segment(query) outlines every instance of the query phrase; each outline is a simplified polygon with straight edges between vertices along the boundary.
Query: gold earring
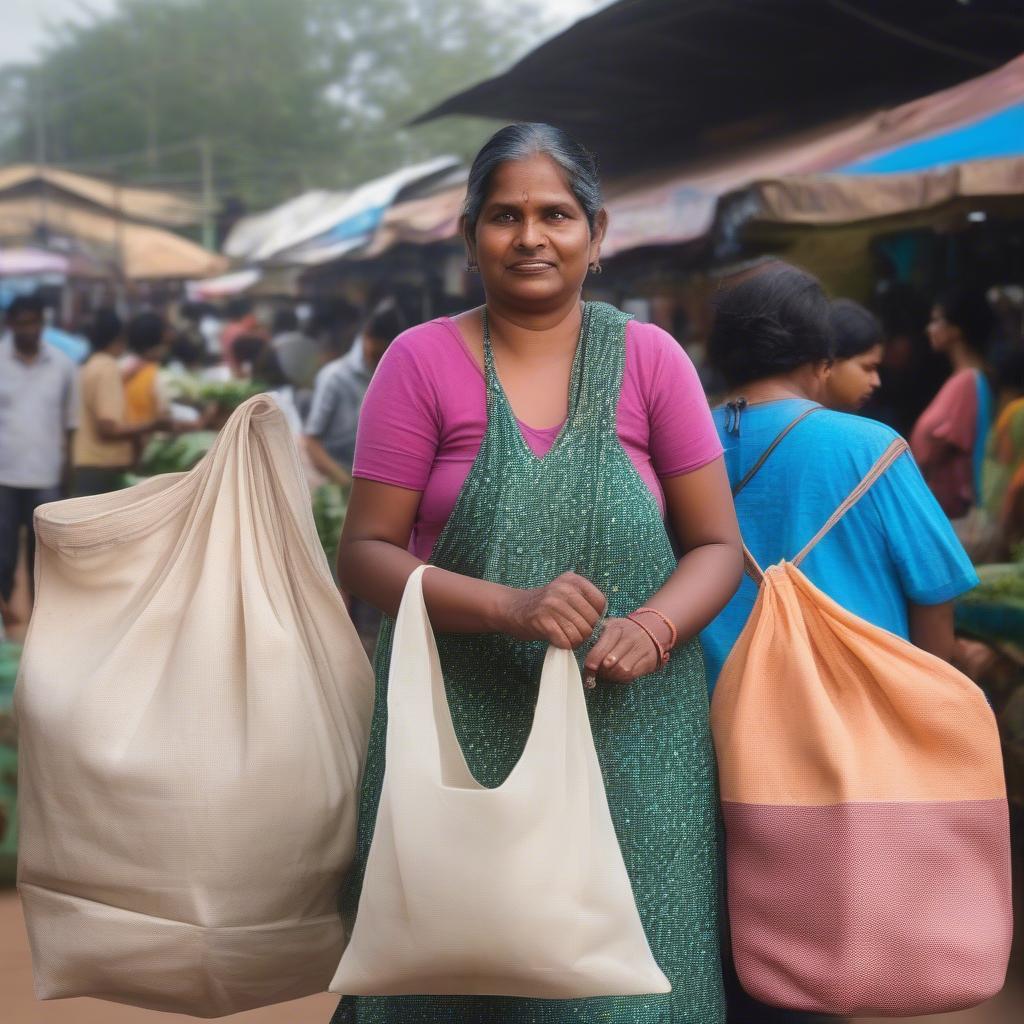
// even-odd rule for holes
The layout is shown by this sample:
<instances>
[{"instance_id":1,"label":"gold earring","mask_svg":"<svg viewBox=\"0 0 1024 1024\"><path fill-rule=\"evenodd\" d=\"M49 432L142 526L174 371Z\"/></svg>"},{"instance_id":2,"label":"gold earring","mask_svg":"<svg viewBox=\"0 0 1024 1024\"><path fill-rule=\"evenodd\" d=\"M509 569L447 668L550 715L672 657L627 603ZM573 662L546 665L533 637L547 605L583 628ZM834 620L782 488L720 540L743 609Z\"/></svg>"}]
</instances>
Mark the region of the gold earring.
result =
<instances>
[{"instance_id":1,"label":"gold earring","mask_svg":"<svg viewBox=\"0 0 1024 1024\"><path fill-rule=\"evenodd\" d=\"M599 275L604 271L599 261L595 261L589 268L592 273L596 275Z\"/></svg>"}]
</instances>

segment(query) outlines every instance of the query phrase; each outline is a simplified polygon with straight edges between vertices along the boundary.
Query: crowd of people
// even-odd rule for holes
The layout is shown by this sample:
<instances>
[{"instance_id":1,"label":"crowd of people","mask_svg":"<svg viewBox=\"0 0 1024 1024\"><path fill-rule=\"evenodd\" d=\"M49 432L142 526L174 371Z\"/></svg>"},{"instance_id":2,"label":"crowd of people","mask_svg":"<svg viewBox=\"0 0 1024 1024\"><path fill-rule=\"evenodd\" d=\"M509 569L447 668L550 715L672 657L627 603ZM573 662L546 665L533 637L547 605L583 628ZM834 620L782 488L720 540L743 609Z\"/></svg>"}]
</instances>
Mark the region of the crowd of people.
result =
<instances>
[{"instance_id":1,"label":"crowd of people","mask_svg":"<svg viewBox=\"0 0 1024 1024\"><path fill-rule=\"evenodd\" d=\"M185 303L173 316L147 309L124 319L113 307L98 307L85 328L90 350L83 355L52 343L46 323L47 307L41 296L27 293L10 301L0 342L0 609L8 626L17 621L11 602L22 545L31 571L34 555L33 512L39 505L64 498L104 493L125 486L151 438L219 427L230 410L215 400L196 401L194 384L241 384L272 395L287 419L301 453L310 489L326 481L349 486L359 410L372 374L386 347L407 325L394 297L382 297L365 315L341 300L314 309L304 323L290 305L257 317L248 301L233 302L218 319L207 306Z\"/></svg>"}]
</instances>

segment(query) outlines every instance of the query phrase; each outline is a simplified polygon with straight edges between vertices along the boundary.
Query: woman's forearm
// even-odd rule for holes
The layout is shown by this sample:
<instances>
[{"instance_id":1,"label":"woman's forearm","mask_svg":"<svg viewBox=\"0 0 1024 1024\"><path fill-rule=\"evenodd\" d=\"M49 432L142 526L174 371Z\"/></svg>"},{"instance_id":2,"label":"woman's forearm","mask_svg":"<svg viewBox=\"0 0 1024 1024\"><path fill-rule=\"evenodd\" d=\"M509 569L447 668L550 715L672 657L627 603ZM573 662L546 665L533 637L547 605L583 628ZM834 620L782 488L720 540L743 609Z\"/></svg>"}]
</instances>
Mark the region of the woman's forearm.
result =
<instances>
[{"instance_id":1,"label":"woman's forearm","mask_svg":"<svg viewBox=\"0 0 1024 1024\"><path fill-rule=\"evenodd\" d=\"M438 632L472 633L505 632L507 608L512 588L436 568L424 576L424 597L432 625ZM391 616L396 616L409 575L423 562L409 552L387 541L370 539L348 540L343 539L338 550L337 566L339 583L344 590Z\"/></svg>"},{"instance_id":2,"label":"woman's forearm","mask_svg":"<svg viewBox=\"0 0 1024 1024\"><path fill-rule=\"evenodd\" d=\"M690 550L680 561L676 569L662 588L647 601L645 606L657 609L677 627L680 644L694 637L714 619L735 593L743 574L743 553L734 545L722 542L706 544ZM656 621L644 623L656 628Z\"/></svg>"}]
</instances>

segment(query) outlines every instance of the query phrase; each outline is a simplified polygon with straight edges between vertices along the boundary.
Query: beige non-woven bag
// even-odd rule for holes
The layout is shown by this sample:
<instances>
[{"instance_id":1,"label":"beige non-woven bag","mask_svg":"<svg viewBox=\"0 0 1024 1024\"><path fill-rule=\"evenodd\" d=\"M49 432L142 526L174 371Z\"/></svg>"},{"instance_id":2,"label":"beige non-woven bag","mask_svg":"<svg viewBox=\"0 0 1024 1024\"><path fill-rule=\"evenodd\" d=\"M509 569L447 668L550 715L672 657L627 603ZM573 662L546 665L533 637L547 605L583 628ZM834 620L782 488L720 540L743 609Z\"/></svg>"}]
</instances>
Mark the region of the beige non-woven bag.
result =
<instances>
[{"instance_id":1,"label":"beige non-woven bag","mask_svg":"<svg viewBox=\"0 0 1024 1024\"><path fill-rule=\"evenodd\" d=\"M389 677L385 773L376 824L352 937L331 985L332 991L354 995L488 995L562 999L667 992L672 988L653 957L641 923L614 830L590 728L579 670L572 652L550 648L545 659L532 730L520 760L504 784L490 790L477 782L468 768L452 724L437 649L424 604L421 566L409 578L397 619Z\"/></svg>"},{"instance_id":2,"label":"beige non-woven bag","mask_svg":"<svg viewBox=\"0 0 1024 1024\"><path fill-rule=\"evenodd\" d=\"M316 533L299 460L284 417L269 397L257 396L237 409L202 462L189 473L160 476L123 491L44 505L36 511L38 598L15 691L21 743L19 885L30 939L37 996L44 999L84 995L209 1018L326 990L347 939L335 902L354 853L357 796L372 703L372 672L332 579Z\"/></svg>"}]
</instances>

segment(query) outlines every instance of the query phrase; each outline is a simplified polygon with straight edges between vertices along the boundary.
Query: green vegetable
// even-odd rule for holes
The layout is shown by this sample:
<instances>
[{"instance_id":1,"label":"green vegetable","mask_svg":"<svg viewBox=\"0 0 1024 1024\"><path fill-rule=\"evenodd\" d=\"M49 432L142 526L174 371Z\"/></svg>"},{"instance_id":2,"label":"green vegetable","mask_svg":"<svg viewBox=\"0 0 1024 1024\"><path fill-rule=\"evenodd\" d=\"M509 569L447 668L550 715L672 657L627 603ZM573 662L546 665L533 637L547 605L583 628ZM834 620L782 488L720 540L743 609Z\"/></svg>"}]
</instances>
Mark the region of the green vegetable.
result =
<instances>
[{"instance_id":1,"label":"green vegetable","mask_svg":"<svg viewBox=\"0 0 1024 1024\"><path fill-rule=\"evenodd\" d=\"M186 472L194 467L205 455L213 443L217 435L214 431L194 431L171 437L156 437L147 446L139 463L139 476L151 476L167 473Z\"/></svg>"},{"instance_id":2,"label":"green vegetable","mask_svg":"<svg viewBox=\"0 0 1024 1024\"><path fill-rule=\"evenodd\" d=\"M203 403L216 403L224 409L232 411L248 399L264 392L267 388L261 383L248 380L231 380L227 381L205 381L200 384L198 391L199 401Z\"/></svg>"}]
</instances>

